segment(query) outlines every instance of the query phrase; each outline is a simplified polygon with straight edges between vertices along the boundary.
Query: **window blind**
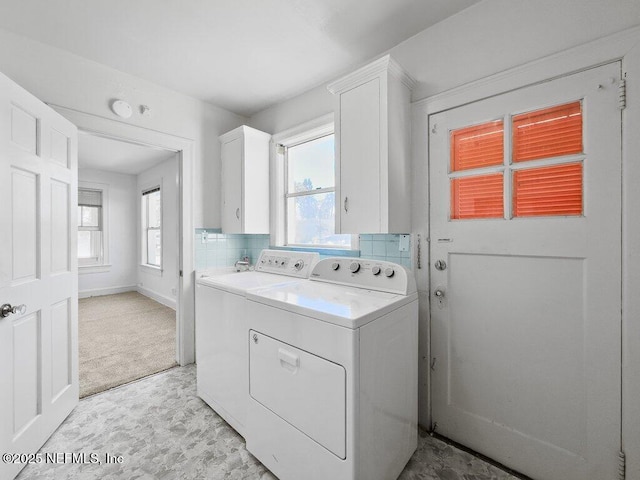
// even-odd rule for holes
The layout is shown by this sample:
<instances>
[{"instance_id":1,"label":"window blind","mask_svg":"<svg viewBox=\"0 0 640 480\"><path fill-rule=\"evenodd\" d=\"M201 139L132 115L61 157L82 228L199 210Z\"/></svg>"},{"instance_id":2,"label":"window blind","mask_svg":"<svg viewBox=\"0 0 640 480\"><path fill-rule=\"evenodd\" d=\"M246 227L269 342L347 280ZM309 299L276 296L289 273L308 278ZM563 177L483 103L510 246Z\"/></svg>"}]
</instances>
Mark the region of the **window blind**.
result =
<instances>
[{"instance_id":1,"label":"window blind","mask_svg":"<svg viewBox=\"0 0 640 480\"><path fill-rule=\"evenodd\" d=\"M147 190L144 190L142 193L143 196L156 192L158 192L160 191L160 187L158 186Z\"/></svg>"},{"instance_id":2,"label":"window blind","mask_svg":"<svg viewBox=\"0 0 640 480\"><path fill-rule=\"evenodd\" d=\"M581 162L547 167L526 169L514 172L513 211L515 217L546 216L562 215L571 216L578 216L583 214L583 175Z\"/></svg>"},{"instance_id":3,"label":"window blind","mask_svg":"<svg viewBox=\"0 0 640 480\"><path fill-rule=\"evenodd\" d=\"M503 130L503 122L500 120L463 128L451 132L451 160L450 171L453 172L503 164L504 147Z\"/></svg>"},{"instance_id":4,"label":"window blind","mask_svg":"<svg viewBox=\"0 0 640 480\"><path fill-rule=\"evenodd\" d=\"M582 108L581 101L521 114L513 117L513 162L520 162L580 153L583 151L582 130Z\"/></svg>"},{"instance_id":5,"label":"window blind","mask_svg":"<svg viewBox=\"0 0 640 480\"><path fill-rule=\"evenodd\" d=\"M451 219L503 218L504 218L503 181L503 173L457 178L451 180Z\"/></svg>"},{"instance_id":6,"label":"window blind","mask_svg":"<svg viewBox=\"0 0 640 480\"><path fill-rule=\"evenodd\" d=\"M78 189L78 206L102 207L102 192L98 190L84 189Z\"/></svg>"}]
</instances>

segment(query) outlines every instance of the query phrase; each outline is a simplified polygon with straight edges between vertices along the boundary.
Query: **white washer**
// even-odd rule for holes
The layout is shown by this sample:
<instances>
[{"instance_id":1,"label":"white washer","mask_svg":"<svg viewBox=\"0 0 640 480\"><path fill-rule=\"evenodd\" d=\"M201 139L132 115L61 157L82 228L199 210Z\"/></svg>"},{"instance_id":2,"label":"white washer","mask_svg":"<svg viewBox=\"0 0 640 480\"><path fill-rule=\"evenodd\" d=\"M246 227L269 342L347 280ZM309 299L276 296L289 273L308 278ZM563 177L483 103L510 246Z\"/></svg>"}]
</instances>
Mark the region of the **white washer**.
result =
<instances>
[{"instance_id":1,"label":"white washer","mask_svg":"<svg viewBox=\"0 0 640 480\"><path fill-rule=\"evenodd\" d=\"M294 281L308 278L313 264L317 261L318 255L314 253L272 250L263 250L253 271L240 272L209 276L205 274L197 274L195 301L197 384L197 394L208 404L240 434L245 437L248 393L248 374L247 319L245 294L249 289Z\"/></svg>"},{"instance_id":2,"label":"white washer","mask_svg":"<svg viewBox=\"0 0 640 480\"><path fill-rule=\"evenodd\" d=\"M319 261L312 270L310 280L247 291L249 339L249 399L246 437L248 450L282 480L396 480L417 447L418 363L418 304L414 277L403 267L394 263L345 258L330 258Z\"/></svg>"}]
</instances>

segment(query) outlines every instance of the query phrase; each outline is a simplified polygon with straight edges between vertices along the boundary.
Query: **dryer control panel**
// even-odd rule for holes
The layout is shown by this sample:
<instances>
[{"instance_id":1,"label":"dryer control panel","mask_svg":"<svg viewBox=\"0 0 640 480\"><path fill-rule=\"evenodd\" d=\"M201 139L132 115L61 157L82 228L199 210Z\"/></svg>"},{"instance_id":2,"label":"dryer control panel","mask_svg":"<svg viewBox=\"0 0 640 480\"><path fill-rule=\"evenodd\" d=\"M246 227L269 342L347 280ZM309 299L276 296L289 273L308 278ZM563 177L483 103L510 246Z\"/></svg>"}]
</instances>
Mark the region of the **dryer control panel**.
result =
<instances>
[{"instance_id":1,"label":"dryer control panel","mask_svg":"<svg viewBox=\"0 0 640 480\"><path fill-rule=\"evenodd\" d=\"M303 252L286 250L272 250L265 249L261 253L259 258L255 266L255 271L265 272L266 273L286 275L301 278L308 278L313 267L317 262L319 257L318 253Z\"/></svg>"},{"instance_id":2,"label":"dryer control panel","mask_svg":"<svg viewBox=\"0 0 640 480\"><path fill-rule=\"evenodd\" d=\"M407 295L416 292L416 286L415 279L412 273L402 265L390 262L348 257L334 257L320 260L312 270L310 278L312 280L345 285L385 292Z\"/></svg>"}]
</instances>

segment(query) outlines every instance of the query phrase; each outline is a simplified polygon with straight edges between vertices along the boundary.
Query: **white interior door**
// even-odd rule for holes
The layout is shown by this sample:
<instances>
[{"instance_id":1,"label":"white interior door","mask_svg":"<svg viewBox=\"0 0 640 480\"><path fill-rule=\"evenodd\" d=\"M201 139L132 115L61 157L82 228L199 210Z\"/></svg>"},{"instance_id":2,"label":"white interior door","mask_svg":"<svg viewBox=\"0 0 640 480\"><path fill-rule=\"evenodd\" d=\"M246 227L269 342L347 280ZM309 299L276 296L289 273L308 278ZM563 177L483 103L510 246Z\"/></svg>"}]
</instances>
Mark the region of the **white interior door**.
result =
<instances>
[{"instance_id":1,"label":"white interior door","mask_svg":"<svg viewBox=\"0 0 640 480\"><path fill-rule=\"evenodd\" d=\"M13 313L5 306L6 315L0 318L0 453L34 454L78 403L77 322L77 263L76 246L77 218L77 131L75 126L0 73L0 177L4 185L0 190L0 304L26 307ZM13 479L25 464L22 460L18 463L0 463L0 478Z\"/></svg>"},{"instance_id":2,"label":"white interior door","mask_svg":"<svg viewBox=\"0 0 640 480\"><path fill-rule=\"evenodd\" d=\"M616 477L620 445L621 263L621 119L617 94L621 66L615 63L436 114L430 118L431 278L433 420L437 432L538 480L598 480Z\"/></svg>"}]
</instances>

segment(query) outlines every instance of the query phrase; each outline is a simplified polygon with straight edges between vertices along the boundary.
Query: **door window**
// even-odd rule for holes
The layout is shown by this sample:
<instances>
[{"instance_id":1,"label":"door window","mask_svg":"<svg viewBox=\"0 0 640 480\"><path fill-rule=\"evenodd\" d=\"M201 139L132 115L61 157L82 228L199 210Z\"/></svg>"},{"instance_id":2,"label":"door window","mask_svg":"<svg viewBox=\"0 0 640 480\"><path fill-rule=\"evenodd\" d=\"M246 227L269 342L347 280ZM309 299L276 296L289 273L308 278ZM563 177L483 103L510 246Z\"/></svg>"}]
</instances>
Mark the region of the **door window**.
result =
<instances>
[{"instance_id":1,"label":"door window","mask_svg":"<svg viewBox=\"0 0 640 480\"><path fill-rule=\"evenodd\" d=\"M456 220L550 216L581 216L583 212L583 130L582 101L575 101L570 103L513 115L508 114L502 119L456 129L450 132L450 220ZM506 122L511 133L510 144L505 150L506 135L504 126ZM505 192L511 192L510 201L505 203Z\"/></svg>"}]
</instances>

